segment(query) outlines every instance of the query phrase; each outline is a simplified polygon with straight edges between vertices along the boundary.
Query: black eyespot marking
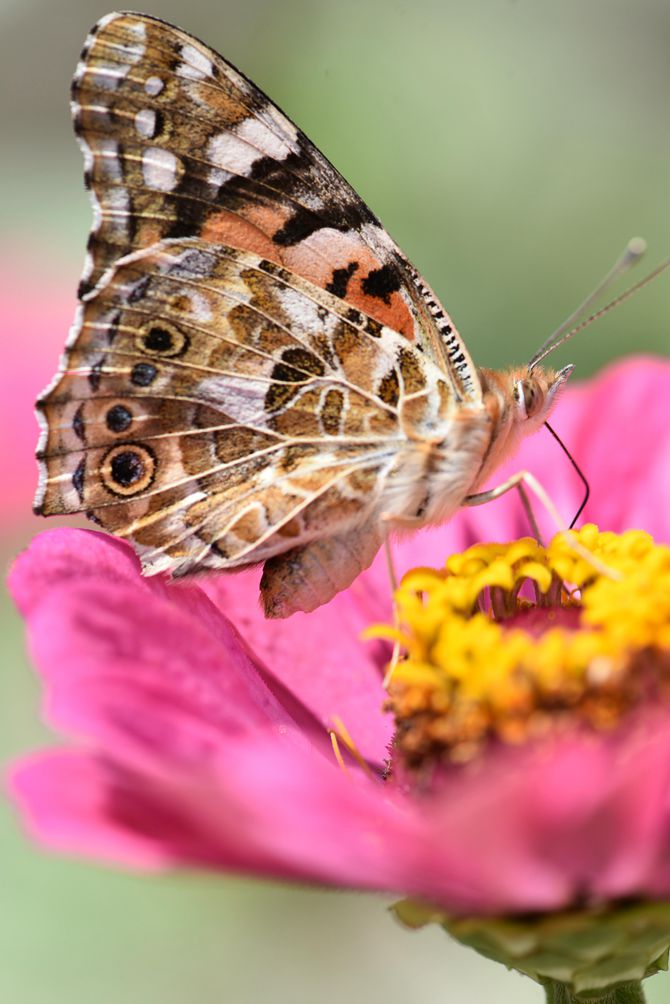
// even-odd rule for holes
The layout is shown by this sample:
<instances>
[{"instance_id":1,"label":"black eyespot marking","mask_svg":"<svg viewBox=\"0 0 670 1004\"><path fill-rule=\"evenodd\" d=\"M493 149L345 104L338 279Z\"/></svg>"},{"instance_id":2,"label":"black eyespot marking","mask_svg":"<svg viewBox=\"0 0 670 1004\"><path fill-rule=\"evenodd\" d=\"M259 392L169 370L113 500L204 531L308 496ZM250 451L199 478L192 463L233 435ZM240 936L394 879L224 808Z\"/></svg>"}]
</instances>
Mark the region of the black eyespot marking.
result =
<instances>
[{"instance_id":1,"label":"black eyespot marking","mask_svg":"<svg viewBox=\"0 0 670 1004\"><path fill-rule=\"evenodd\" d=\"M325 287L326 290L341 298L346 297L347 289L350 280L359 267L359 263L355 261L351 261L346 267L334 269L332 273L332 279Z\"/></svg>"},{"instance_id":2,"label":"black eyespot marking","mask_svg":"<svg viewBox=\"0 0 670 1004\"><path fill-rule=\"evenodd\" d=\"M104 362L104 355L92 366L89 372L88 377L89 384L92 390L96 393L99 389L101 380L102 369Z\"/></svg>"},{"instance_id":3,"label":"black eyespot marking","mask_svg":"<svg viewBox=\"0 0 670 1004\"><path fill-rule=\"evenodd\" d=\"M362 286L363 292L367 295L381 299L386 305L390 304L390 295L400 289L400 279L398 274L390 265L385 265L380 268L372 271L362 280Z\"/></svg>"},{"instance_id":4,"label":"black eyespot marking","mask_svg":"<svg viewBox=\"0 0 670 1004\"><path fill-rule=\"evenodd\" d=\"M83 504L84 498L84 486L86 462L86 458L84 456L80 461L72 477L72 483L77 493L79 499Z\"/></svg>"},{"instance_id":5,"label":"black eyespot marking","mask_svg":"<svg viewBox=\"0 0 670 1004\"><path fill-rule=\"evenodd\" d=\"M144 342L147 349L158 352L169 352L173 347L173 337L171 332L164 328L158 327L153 327L145 337Z\"/></svg>"},{"instance_id":6,"label":"black eyespot marking","mask_svg":"<svg viewBox=\"0 0 670 1004\"><path fill-rule=\"evenodd\" d=\"M112 407L107 411L106 418L106 423L109 430L115 433L119 433L123 432L131 425L133 418L132 413L124 406L119 404Z\"/></svg>"},{"instance_id":7,"label":"black eyespot marking","mask_svg":"<svg viewBox=\"0 0 670 1004\"><path fill-rule=\"evenodd\" d=\"M80 404L75 413L72 423L72 428L76 436L82 443L86 442L85 424L83 417L84 403Z\"/></svg>"},{"instance_id":8,"label":"black eyespot marking","mask_svg":"<svg viewBox=\"0 0 670 1004\"><path fill-rule=\"evenodd\" d=\"M128 450L118 454L111 460L111 471L112 477L116 484L124 487L128 487L134 484L142 478L145 470L142 458L137 452Z\"/></svg>"},{"instance_id":9,"label":"black eyespot marking","mask_svg":"<svg viewBox=\"0 0 670 1004\"><path fill-rule=\"evenodd\" d=\"M157 368L151 364L145 363L138 363L132 368L130 379L135 386L142 387L147 387L153 382L157 375Z\"/></svg>"},{"instance_id":10,"label":"black eyespot marking","mask_svg":"<svg viewBox=\"0 0 670 1004\"><path fill-rule=\"evenodd\" d=\"M178 329L165 325L153 325L140 335L138 346L140 350L165 357L175 357L183 355L186 351L190 343L189 338Z\"/></svg>"},{"instance_id":11,"label":"black eyespot marking","mask_svg":"<svg viewBox=\"0 0 670 1004\"><path fill-rule=\"evenodd\" d=\"M111 448L104 457L100 469L102 480L106 488L114 495L125 497L139 494L149 488L153 482L156 468L156 456L148 447L133 443L124 443Z\"/></svg>"}]
</instances>

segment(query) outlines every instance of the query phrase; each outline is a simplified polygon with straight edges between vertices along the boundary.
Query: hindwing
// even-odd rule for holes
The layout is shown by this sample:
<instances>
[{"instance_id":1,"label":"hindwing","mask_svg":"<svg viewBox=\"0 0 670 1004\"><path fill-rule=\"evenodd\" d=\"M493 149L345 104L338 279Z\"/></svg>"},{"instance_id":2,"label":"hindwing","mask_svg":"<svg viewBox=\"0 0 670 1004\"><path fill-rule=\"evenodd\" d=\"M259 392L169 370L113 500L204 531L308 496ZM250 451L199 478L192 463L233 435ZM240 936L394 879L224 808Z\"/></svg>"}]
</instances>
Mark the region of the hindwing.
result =
<instances>
[{"instance_id":1,"label":"hindwing","mask_svg":"<svg viewBox=\"0 0 670 1004\"><path fill-rule=\"evenodd\" d=\"M253 563L377 519L384 486L406 442L406 422L430 436L454 402L450 385L438 369L395 332L277 264L252 253L189 239L166 241L123 258L84 302L58 377L39 403L44 428L39 454L43 474L36 504L44 515L84 510L105 528L136 543L147 571L171 570L176 576L206 568L230 569Z\"/></svg>"}]
</instances>

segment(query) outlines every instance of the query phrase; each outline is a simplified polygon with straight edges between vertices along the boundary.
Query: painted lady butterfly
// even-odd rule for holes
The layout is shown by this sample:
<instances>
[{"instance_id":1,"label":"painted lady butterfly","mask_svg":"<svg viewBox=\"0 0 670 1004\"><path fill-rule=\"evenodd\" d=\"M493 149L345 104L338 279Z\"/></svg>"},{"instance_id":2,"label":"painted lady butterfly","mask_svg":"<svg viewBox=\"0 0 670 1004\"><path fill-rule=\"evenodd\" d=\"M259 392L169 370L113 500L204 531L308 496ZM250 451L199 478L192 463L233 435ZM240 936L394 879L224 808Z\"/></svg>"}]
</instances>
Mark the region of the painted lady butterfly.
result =
<instances>
[{"instance_id":1,"label":"painted lady butterfly","mask_svg":"<svg viewBox=\"0 0 670 1004\"><path fill-rule=\"evenodd\" d=\"M435 296L362 201L318 150L249 80L197 39L151 16L124 13L104 16L89 35L73 83L72 108L95 214L78 312L60 372L37 404L43 428L38 454L42 469L35 510L46 515L84 511L104 529L134 542L146 573L167 571L178 577L208 569L229 571L265 562L261 591L267 615L281 617L325 603L370 564L389 530L444 522L459 508L521 439L543 422L570 367L557 373L524 367L504 373L475 368L457 331Z\"/></svg>"}]
</instances>

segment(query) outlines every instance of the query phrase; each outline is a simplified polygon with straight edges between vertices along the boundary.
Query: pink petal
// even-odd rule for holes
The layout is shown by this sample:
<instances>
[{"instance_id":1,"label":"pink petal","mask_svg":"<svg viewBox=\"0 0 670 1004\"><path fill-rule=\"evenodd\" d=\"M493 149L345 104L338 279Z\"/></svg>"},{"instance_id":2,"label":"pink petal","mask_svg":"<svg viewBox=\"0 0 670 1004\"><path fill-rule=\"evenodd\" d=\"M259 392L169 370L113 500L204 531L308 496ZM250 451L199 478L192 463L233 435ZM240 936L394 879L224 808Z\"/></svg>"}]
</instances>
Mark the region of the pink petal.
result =
<instances>
[{"instance_id":1,"label":"pink petal","mask_svg":"<svg viewBox=\"0 0 670 1004\"><path fill-rule=\"evenodd\" d=\"M40 270L40 288L37 296L34 282L35 260L32 253L23 261L17 260L12 246L12 258L4 255L0 275L0 302L2 306L3 331L12 336L11 360L0 367L0 454L3 458L3 488L0 498L0 513L4 521L33 522L36 529L39 522L31 517L32 503L37 482L37 467L34 456L38 435L38 425L34 413L34 401L55 372L65 336L71 324L74 310L73 291L73 276L53 274L54 261Z\"/></svg>"},{"instance_id":2,"label":"pink petal","mask_svg":"<svg viewBox=\"0 0 670 1004\"><path fill-rule=\"evenodd\" d=\"M381 710L385 697L381 684L390 649L383 643L362 643L360 633L372 622L389 619L390 601L388 579L380 589L370 589L364 574L350 588L337 596L327 605L307 614L296 614L284 622L265 620L258 601L259 572L253 571L232 576L220 575L202 580L202 588L236 626L270 673L300 699L327 728L333 728L337 716L342 720L363 756L378 764L383 760L391 737L392 721Z\"/></svg>"},{"instance_id":3,"label":"pink petal","mask_svg":"<svg viewBox=\"0 0 670 1004\"><path fill-rule=\"evenodd\" d=\"M58 751L26 757L11 773L9 781L10 791L21 809L23 821L32 839L51 849L66 853L104 859L142 870L152 870L168 866L174 862L164 842L127 826L122 818L114 819L109 810L115 774L114 768L87 755L70 751Z\"/></svg>"},{"instance_id":4,"label":"pink petal","mask_svg":"<svg viewBox=\"0 0 670 1004\"><path fill-rule=\"evenodd\" d=\"M292 729L298 720L304 732L326 741L319 724L292 698L287 708L271 693L229 622L196 586L175 587L155 578L142 579L136 557L124 544L100 534L78 530L59 530L40 535L16 562L10 576L10 588L28 624L32 656L47 680L49 718L58 726L103 743L103 747L120 719L132 718L138 735L154 729L159 718L151 709L161 706L178 708L189 727L185 732L166 732L163 743L207 742L213 730L220 742L254 728Z\"/></svg>"},{"instance_id":5,"label":"pink petal","mask_svg":"<svg viewBox=\"0 0 670 1004\"><path fill-rule=\"evenodd\" d=\"M503 913L561 909L577 902L639 896L661 898L669 894L670 870L666 864L670 800L670 717L665 712L644 714L611 735L577 734L529 747L495 749L483 760L447 778L438 801L423 805L427 845L417 863L413 891L457 912ZM455 898L451 883L444 888L443 879L457 873L470 888L467 895Z\"/></svg>"},{"instance_id":6,"label":"pink petal","mask_svg":"<svg viewBox=\"0 0 670 1004\"><path fill-rule=\"evenodd\" d=\"M317 754L308 754L268 736L238 742L219 763L197 771L175 770L173 763L142 773L83 754L48 753L15 766L10 784L32 834L45 844L60 851L97 856L138 867L199 866L341 886L402 891L402 870L396 844L414 845L417 821L384 796L380 783L346 773Z\"/></svg>"},{"instance_id":7,"label":"pink petal","mask_svg":"<svg viewBox=\"0 0 670 1004\"><path fill-rule=\"evenodd\" d=\"M582 392L582 407L573 419L575 440L581 443L580 460L591 481L592 495L585 516L597 522L604 528L620 531L633 527L647 530L659 541L670 540L670 514L667 503L670 486L670 424L668 420L668 396L670 392L670 363L652 358L634 358L610 366Z\"/></svg>"}]
</instances>

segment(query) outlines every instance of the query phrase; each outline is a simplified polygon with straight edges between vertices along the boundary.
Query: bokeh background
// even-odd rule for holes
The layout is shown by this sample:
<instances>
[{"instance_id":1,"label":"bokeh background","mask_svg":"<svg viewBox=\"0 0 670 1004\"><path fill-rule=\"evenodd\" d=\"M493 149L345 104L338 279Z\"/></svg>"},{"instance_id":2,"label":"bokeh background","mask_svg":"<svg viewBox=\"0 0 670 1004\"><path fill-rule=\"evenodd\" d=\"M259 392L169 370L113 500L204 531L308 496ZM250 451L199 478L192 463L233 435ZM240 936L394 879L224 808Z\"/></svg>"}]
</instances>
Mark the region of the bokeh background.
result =
<instances>
[{"instance_id":1,"label":"bokeh background","mask_svg":"<svg viewBox=\"0 0 670 1004\"><path fill-rule=\"evenodd\" d=\"M253 78L298 122L361 193L446 302L478 362L491 365L523 361L600 277L631 235L648 238L651 264L670 252L670 4L663 0L354 0L162 0L144 4L147 11L175 22L209 42ZM540 988L447 942L436 930L407 935L385 914L386 899L205 876L148 879L44 855L28 844L8 806L0 816L0 999L8 1004L218 1004L225 1002L399 1002L540 1001ZM0 558L4 567L40 526L29 514L34 483L32 399L51 376L72 315L90 213L81 180L81 162L69 125L68 86L86 31L109 8L103 0L0 0L0 265L2 353L0 357ZM626 352L669 352L670 279L665 278L561 351L560 362L574 361L582 378ZM40 718L38 687L25 654L20 623L4 594L0 610L0 749L4 760L49 740ZM648 988L650 1002L668 1000L670 978L657 977Z\"/></svg>"}]
</instances>

